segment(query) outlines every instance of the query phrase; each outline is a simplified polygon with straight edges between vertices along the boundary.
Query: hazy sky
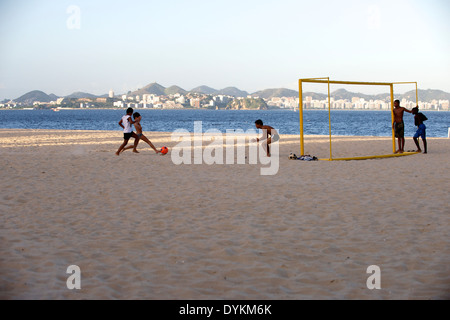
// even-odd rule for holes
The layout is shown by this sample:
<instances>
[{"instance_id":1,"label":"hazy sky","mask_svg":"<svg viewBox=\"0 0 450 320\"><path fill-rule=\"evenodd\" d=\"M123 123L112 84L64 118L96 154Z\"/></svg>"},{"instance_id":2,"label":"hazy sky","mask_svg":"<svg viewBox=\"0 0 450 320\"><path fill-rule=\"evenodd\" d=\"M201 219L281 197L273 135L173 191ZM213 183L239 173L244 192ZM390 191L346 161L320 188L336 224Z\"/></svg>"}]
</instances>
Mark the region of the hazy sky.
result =
<instances>
[{"instance_id":1,"label":"hazy sky","mask_svg":"<svg viewBox=\"0 0 450 320\"><path fill-rule=\"evenodd\" d=\"M314 1L290 0L204 0L167 0L163 1L111 0L19 0L0 0L0 99L15 98L31 90L40 90L58 95L67 95L76 91L104 94L113 89L117 94L137 89L155 81L165 86L178 85L187 90L200 85L207 85L217 89L234 86L251 93L262 89L283 87L297 90L298 78L328 76L338 80L381 81L418 81L421 89L439 89L450 92L450 30L449 26L450 0L340 0L318 0Z\"/></svg>"}]
</instances>

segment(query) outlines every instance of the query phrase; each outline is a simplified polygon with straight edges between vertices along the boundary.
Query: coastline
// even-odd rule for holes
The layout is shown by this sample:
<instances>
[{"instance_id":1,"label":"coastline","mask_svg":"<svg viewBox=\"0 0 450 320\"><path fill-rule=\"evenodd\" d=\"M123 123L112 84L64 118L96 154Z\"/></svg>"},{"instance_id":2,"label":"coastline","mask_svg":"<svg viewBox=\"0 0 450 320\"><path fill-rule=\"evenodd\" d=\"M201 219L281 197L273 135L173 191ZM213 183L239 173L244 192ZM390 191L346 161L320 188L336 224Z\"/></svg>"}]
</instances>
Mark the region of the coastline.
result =
<instances>
[{"instance_id":1,"label":"coastline","mask_svg":"<svg viewBox=\"0 0 450 320\"><path fill-rule=\"evenodd\" d=\"M0 298L7 299L272 299L278 300L330 299L449 299L450 240L447 236L450 207L448 203L450 145L448 138L429 138L429 155L421 154L399 158L340 162L306 162L288 160L289 152L299 153L299 136L281 135L279 172L273 176L260 176L260 165L174 165L169 156L158 156L142 142L139 146L140 154L126 153L118 157L114 153L122 141L122 133L118 131L0 129L0 152L3 161L0 182L3 191L0 200L2 226L0 253ZM392 152L391 137L342 137L335 137L336 156ZM328 136L305 136L307 154L319 156L328 152ZM82 289L78 292L68 290L66 268L78 264L82 273ZM382 290L370 290L366 288L367 268L372 265L380 265ZM171 140L171 132L149 132L148 137L158 147L165 145L173 150L177 143ZM406 149L414 147L408 138Z\"/></svg>"},{"instance_id":2,"label":"coastline","mask_svg":"<svg viewBox=\"0 0 450 320\"><path fill-rule=\"evenodd\" d=\"M145 110L156 110L160 111L167 110L194 110L217 111L291 111L298 112L298 108L297 110L290 108L271 108L262 110L260 109L238 109L240 110L232 109L220 109L198 108L173 108L169 109L147 108L135 108L136 111ZM116 110L125 111L125 108L61 108L60 111L71 110ZM339 109L331 109L331 111L350 111L360 112L369 111L376 111L391 112L391 109ZM44 110L49 111L54 111L51 109L43 109L21 108L0 108L0 110L19 111L23 110L30 111L40 111ZM303 111L324 111L328 112L328 109L309 108L304 108ZM420 111L427 112L450 112L450 110L440 110L424 109Z\"/></svg>"}]
</instances>

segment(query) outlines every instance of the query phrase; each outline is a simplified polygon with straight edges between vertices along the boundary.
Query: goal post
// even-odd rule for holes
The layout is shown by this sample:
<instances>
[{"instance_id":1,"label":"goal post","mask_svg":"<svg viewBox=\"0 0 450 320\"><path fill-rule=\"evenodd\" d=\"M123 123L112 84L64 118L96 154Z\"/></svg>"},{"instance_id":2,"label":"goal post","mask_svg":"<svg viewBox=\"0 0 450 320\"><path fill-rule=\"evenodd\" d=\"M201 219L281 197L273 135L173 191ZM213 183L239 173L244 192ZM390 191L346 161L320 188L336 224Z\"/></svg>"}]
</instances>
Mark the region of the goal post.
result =
<instances>
[{"instance_id":1,"label":"goal post","mask_svg":"<svg viewBox=\"0 0 450 320\"><path fill-rule=\"evenodd\" d=\"M390 88L391 108L391 115L392 127L394 123L394 85L399 84L415 84L416 96L416 106L418 103L418 87L417 82L368 82L346 81L340 81L332 80L328 77L324 77L322 78L313 78L299 79L299 110L300 132L300 139L301 155L305 155L304 131L303 118L303 83L307 83L328 84L328 107L329 129L329 150L330 154L329 159L319 159L329 161L348 160L361 160L381 158L396 157L414 154L418 152L405 152L401 154L395 154L396 150L395 132L392 128L392 143L393 154L377 155L360 157L338 158L333 158L332 145L331 115L331 98L330 85L333 84L352 85L375 86L386 86Z\"/></svg>"}]
</instances>

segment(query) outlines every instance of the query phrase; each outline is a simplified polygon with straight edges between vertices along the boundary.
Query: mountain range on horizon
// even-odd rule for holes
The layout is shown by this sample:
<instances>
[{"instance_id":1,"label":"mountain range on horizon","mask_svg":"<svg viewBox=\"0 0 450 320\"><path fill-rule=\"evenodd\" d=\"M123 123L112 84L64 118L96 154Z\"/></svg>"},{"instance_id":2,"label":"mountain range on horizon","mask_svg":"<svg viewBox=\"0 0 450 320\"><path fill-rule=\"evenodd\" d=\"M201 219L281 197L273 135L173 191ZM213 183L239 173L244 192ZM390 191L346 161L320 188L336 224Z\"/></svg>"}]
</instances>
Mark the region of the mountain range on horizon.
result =
<instances>
[{"instance_id":1,"label":"mountain range on horizon","mask_svg":"<svg viewBox=\"0 0 450 320\"><path fill-rule=\"evenodd\" d=\"M298 91L284 88L267 89L258 91L251 94L246 91L243 91L235 87L229 87L219 90L203 85L188 91L178 86L174 85L167 88L155 82L134 91L129 91L126 95L133 96L147 94L154 94L159 96L176 94L185 95L189 93L194 93L212 95L225 95L232 96L236 98L249 96L267 99L275 97L298 97ZM330 94L335 99L345 99L350 100L354 97L364 98L366 100L383 100L390 97L390 93L385 93L373 95L351 92L344 89L338 89ZM27 93L18 98L13 100L18 103L31 104L36 101L45 102L54 101L60 97L53 94L47 94L39 90L35 90ZM434 89L423 90L419 89L419 100L423 102L430 102L433 100L450 100L450 94L441 90L432 90ZM84 98L94 99L97 98L108 97L108 93L100 96L83 92L75 92L63 98L73 98L77 99ZM396 99L406 99L411 101L415 101L416 93L414 89L403 94L396 96ZM302 96L312 96L313 99L318 100L326 99L328 95L320 93L308 92L304 92Z\"/></svg>"}]
</instances>

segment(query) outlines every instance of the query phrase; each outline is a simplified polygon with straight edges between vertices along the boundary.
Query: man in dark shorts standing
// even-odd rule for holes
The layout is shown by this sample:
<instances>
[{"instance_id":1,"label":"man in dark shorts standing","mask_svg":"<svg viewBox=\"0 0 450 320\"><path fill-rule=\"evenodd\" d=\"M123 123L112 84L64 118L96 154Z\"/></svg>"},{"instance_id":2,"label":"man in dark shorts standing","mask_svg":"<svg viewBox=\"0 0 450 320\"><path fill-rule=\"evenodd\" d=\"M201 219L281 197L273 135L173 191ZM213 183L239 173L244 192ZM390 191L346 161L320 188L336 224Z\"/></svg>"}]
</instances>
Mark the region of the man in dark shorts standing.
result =
<instances>
[{"instance_id":1,"label":"man in dark shorts standing","mask_svg":"<svg viewBox=\"0 0 450 320\"><path fill-rule=\"evenodd\" d=\"M418 128L417 132L416 133L413 138L415 143L417 147L417 151L415 152L420 152L422 151L419 144L418 138L421 137L423 142L424 148L424 154L427 154L427 148L426 131L426 127L424 123L424 121L428 120L426 116L422 113L419 112L419 110L418 106L414 108L413 107L412 112L415 116L414 118L415 124Z\"/></svg>"},{"instance_id":2,"label":"man in dark shorts standing","mask_svg":"<svg viewBox=\"0 0 450 320\"><path fill-rule=\"evenodd\" d=\"M409 113L413 112L409 110L400 106L400 101L395 99L394 104L394 119L393 128L395 132L395 137L399 139L398 140L399 149L395 152L396 154L405 152L404 151L405 142L404 133L404 128L403 115L405 111Z\"/></svg>"},{"instance_id":3,"label":"man in dark shorts standing","mask_svg":"<svg viewBox=\"0 0 450 320\"><path fill-rule=\"evenodd\" d=\"M136 122L132 120L132 115L134 110L132 108L128 108L125 116L123 116L119 123L119 125L123 128L124 136L124 141L122 145L121 145L116 153L117 156L119 156L121 151L123 150L128 143L129 140L132 136L135 140L135 142L139 140L136 140L139 138L133 131L132 125Z\"/></svg>"}]
</instances>

